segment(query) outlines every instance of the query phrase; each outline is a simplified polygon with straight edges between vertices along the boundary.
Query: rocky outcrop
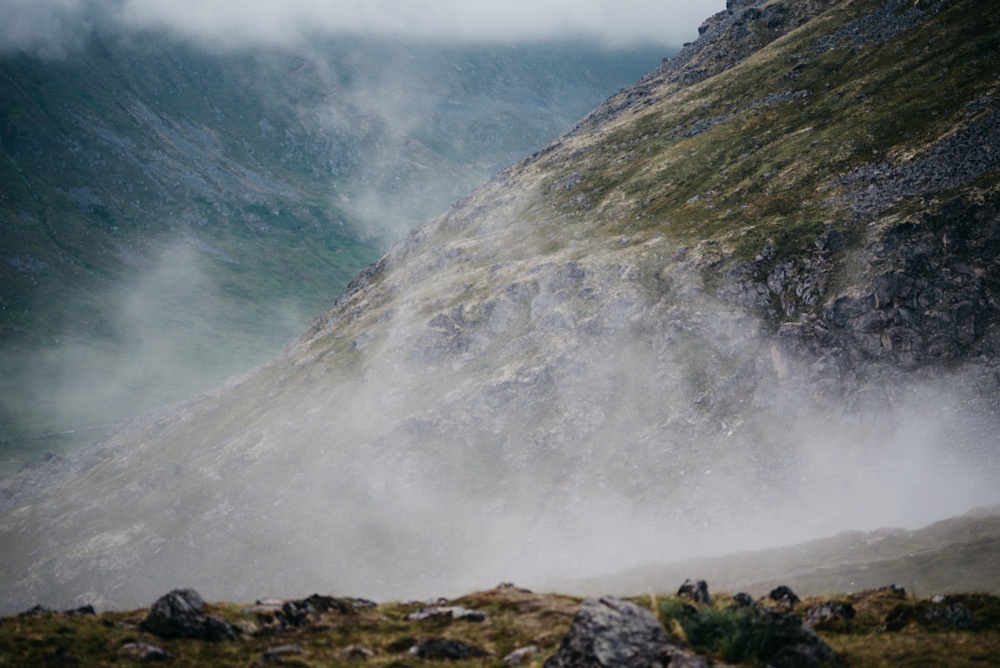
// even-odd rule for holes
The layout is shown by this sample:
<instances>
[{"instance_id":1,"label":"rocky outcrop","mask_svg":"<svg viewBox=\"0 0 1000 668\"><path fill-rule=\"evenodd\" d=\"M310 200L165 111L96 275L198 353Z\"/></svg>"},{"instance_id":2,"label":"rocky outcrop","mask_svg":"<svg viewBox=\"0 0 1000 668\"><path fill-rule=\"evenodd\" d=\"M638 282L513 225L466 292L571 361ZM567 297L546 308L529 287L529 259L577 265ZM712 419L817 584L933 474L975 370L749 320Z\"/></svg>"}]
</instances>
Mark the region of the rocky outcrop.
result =
<instances>
[{"instance_id":1,"label":"rocky outcrop","mask_svg":"<svg viewBox=\"0 0 1000 668\"><path fill-rule=\"evenodd\" d=\"M236 640L242 633L239 628L221 618L203 613L204 601L194 589L173 590L156 601L150 609L149 613L140 625L140 629L166 639L183 638L205 640L215 642Z\"/></svg>"},{"instance_id":2,"label":"rocky outcrop","mask_svg":"<svg viewBox=\"0 0 1000 668\"><path fill-rule=\"evenodd\" d=\"M545 662L545 668L649 668L665 666L699 668L709 665L706 660L686 652L667 636L661 625L650 612L632 603L614 598L586 600L575 618L569 632L562 641L558 651Z\"/></svg>"},{"instance_id":3,"label":"rocky outcrop","mask_svg":"<svg viewBox=\"0 0 1000 668\"><path fill-rule=\"evenodd\" d=\"M661 66L611 98L582 120L574 129L574 133L608 122L630 109L654 104L679 87L694 84L732 68L768 44L816 17L835 3L831 0L812 0L800 2L774 2L770 0L728 0L726 9L706 19L699 27L697 40L686 44L678 55L664 60Z\"/></svg>"},{"instance_id":4,"label":"rocky outcrop","mask_svg":"<svg viewBox=\"0 0 1000 668\"><path fill-rule=\"evenodd\" d=\"M940 206L936 212L925 214L919 224L903 223L890 228L864 249L874 274L868 284L829 298L818 313L804 313L798 322L782 324L773 340L772 357L779 377L797 377L815 382L825 379L827 396L839 396L860 389L851 382L860 369L877 362L890 362L883 370L897 369L899 373L960 360L974 361L973 377L989 392L997 387L998 325L997 278L1000 274L1000 198L996 197L976 204L957 197Z\"/></svg>"}]
</instances>

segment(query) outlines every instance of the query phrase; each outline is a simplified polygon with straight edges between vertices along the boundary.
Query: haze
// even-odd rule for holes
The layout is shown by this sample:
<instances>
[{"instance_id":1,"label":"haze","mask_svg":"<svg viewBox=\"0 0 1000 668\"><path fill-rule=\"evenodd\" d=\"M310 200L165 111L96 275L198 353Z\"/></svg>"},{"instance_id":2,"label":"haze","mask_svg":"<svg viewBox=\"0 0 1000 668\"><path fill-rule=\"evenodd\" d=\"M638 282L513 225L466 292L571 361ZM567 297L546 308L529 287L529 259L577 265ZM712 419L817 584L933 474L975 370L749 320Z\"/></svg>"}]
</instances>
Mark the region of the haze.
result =
<instances>
[{"instance_id":1,"label":"haze","mask_svg":"<svg viewBox=\"0 0 1000 668\"><path fill-rule=\"evenodd\" d=\"M129 27L137 29L160 29L218 48L233 48L253 44L287 44L318 34L345 33L435 40L507 42L588 38L616 47L644 43L676 46L697 36L696 28L707 16L726 7L723 1L635 0L623 3L612 0L550 0L542 3L523 0L500 3L464 0L441 0L418 2L411 0L289 0L280 4L263 0L6 0L0 6L5 20L0 25L0 50L27 50L46 56L61 55L82 43L88 33L98 27Z\"/></svg>"}]
</instances>

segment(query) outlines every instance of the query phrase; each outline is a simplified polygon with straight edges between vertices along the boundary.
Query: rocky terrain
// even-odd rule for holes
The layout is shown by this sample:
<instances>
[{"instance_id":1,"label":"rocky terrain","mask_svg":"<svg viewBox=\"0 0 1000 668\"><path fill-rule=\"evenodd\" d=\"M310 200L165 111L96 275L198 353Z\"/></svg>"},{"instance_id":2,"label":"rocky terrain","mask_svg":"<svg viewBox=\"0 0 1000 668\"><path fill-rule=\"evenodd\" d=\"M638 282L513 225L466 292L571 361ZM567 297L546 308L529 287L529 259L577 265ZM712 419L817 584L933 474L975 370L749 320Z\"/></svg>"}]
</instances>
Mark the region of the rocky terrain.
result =
<instances>
[{"instance_id":1,"label":"rocky terrain","mask_svg":"<svg viewBox=\"0 0 1000 668\"><path fill-rule=\"evenodd\" d=\"M609 596L585 600L532 592L508 583L454 600L379 604L363 599L314 595L298 600L265 599L251 605L207 604L194 589L174 590L157 599L149 609L98 614L91 606L58 613L40 606L0 620L0 660L6 666L74 664L102 666L156 663L198 666L341 666L514 666L638 668L661 666L700 668L712 665L767 665L783 668L868 665L988 665L1000 650L1000 598L983 595L956 595L920 599L893 585L845 596L800 599L790 587L780 585L758 600L743 592L732 596L710 592L706 581L685 581L674 595L625 600Z\"/></svg>"},{"instance_id":2,"label":"rocky terrain","mask_svg":"<svg viewBox=\"0 0 1000 668\"><path fill-rule=\"evenodd\" d=\"M792 544L849 530L914 529L998 501L997 237L1000 214L992 112L1000 69L997 19L986 6L966 0L911 3L881 0L793 3L747 0L706 21L698 41L588 116L572 132L498 175L443 215L414 231L353 280L334 305L278 359L201 397L128 423L91 448L31 465L0 488L0 608L12 612L40 603L55 608L140 606L183 583L213 600L250 600L266 591L285 597L321 590L386 599L452 596L510 578L529 586L612 573L643 564Z\"/></svg>"},{"instance_id":3,"label":"rocky terrain","mask_svg":"<svg viewBox=\"0 0 1000 668\"><path fill-rule=\"evenodd\" d=\"M25 53L0 53L0 395L0 476L47 450L100 437L112 421L188 397L271 358L330 305L349 280L405 232L442 211L491 175L565 131L589 108L661 60L658 48L609 51L589 44L441 45L372 38L315 38L292 46L212 51L157 32L106 27L62 57L45 58Z\"/></svg>"}]
</instances>

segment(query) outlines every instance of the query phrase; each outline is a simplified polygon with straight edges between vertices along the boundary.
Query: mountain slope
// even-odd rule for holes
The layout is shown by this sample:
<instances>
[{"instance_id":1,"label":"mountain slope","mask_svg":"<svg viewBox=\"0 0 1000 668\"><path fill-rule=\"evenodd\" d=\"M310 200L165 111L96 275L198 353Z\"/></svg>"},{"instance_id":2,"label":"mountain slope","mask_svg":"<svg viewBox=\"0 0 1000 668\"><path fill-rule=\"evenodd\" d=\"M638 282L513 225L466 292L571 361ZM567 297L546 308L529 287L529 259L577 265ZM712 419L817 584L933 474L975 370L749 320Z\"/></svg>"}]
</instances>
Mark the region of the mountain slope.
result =
<instances>
[{"instance_id":1,"label":"mountain slope","mask_svg":"<svg viewBox=\"0 0 1000 668\"><path fill-rule=\"evenodd\" d=\"M583 582L561 583L560 591L598 595L608 591L637 595L651 591L668 593L687 578L705 579L718 591L745 591L759 597L782 585L789 586L800 595L817 595L873 589L893 583L912 593L969 592L998 593L1000 585L996 575L1000 551L996 545L1000 537L1000 509L995 507L975 511L912 531L897 529L882 529L872 532L851 531L803 544L678 563L652 565Z\"/></svg>"},{"instance_id":2,"label":"mountain slope","mask_svg":"<svg viewBox=\"0 0 1000 668\"><path fill-rule=\"evenodd\" d=\"M632 564L806 540L845 530L918 526L998 500L996 233L1000 229L994 105L999 67L997 19L981 4L961 0L919 3L833 0L813 3L737 2L706 23L700 39L538 154L503 172L442 216L412 233L361 274L283 357L207 395L128 426L78 456L40 463L7 483L0 566L7 609L74 599L132 606L184 581L213 599L325 590L379 597L442 595L509 578L528 584L622 570Z\"/></svg>"},{"instance_id":3,"label":"mountain slope","mask_svg":"<svg viewBox=\"0 0 1000 668\"><path fill-rule=\"evenodd\" d=\"M566 130L585 110L660 60L652 47L611 53L589 45L439 46L360 38L318 39L291 47L215 53L154 33L102 33L66 60L45 60L18 53L0 57L0 441L5 441L0 461L25 459L21 450L58 447L58 439L23 441L25 437L107 423L199 392L272 357L389 244L509 163Z\"/></svg>"}]
</instances>

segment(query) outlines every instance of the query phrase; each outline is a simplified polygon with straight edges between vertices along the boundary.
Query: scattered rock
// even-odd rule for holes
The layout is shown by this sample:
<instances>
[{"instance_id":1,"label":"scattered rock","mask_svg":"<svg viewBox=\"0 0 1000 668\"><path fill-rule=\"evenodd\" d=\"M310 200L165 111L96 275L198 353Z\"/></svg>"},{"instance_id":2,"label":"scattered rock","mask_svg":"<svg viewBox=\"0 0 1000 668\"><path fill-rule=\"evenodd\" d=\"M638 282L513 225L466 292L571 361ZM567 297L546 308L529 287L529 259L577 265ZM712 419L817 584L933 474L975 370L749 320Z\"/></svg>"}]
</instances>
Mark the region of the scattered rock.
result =
<instances>
[{"instance_id":1,"label":"scattered rock","mask_svg":"<svg viewBox=\"0 0 1000 668\"><path fill-rule=\"evenodd\" d=\"M531 658L539 653L540 649L536 645L532 645L516 649L512 652L503 658L503 662L507 665L512 666L519 666L523 664Z\"/></svg>"},{"instance_id":2,"label":"scattered rock","mask_svg":"<svg viewBox=\"0 0 1000 668\"><path fill-rule=\"evenodd\" d=\"M45 606L37 605L18 614L19 617L29 617L55 614L55 611Z\"/></svg>"},{"instance_id":3,"label":"scattered rock","mask_svg":"<svg viewBox=\"0 0 1000 668\"><path fill-rule=\"evenodd\" d=\"M678 590L677 595L680 597L685 597L690 599L697 603L705 605L711 605L711 599L706 581L700 580L693 582L690 580L686 580Z\"/></svg>"},{"instance_id":4,"label":"scattered rock","mask_svg":"<svg viewBox=\"0 0 1000 668\"><path fill-rule=\"evenodd\" d=\"M242 634L241 630L232 624L217 617L200 613L206 603L194 589L173 590L159 599L152 606L148 615L140 624L140 629L166 639L177 638L203 639L214 642L235 640Z\"/></svg>"},{"instance_id":5,"label":"scattered rock","mask_svg":"<svg viewBox=\"0 0 1000 668\"><path fill-rule=\"evenodd\" d=\"M150 644L137 642L130 642L123 645L120 649L120 653L123 657L142 662L148 662L165 661L174 658L161 648Z\"/></svg>"},{"instance_id":6,"label":"scattered rock","mask_svg":"<svg viewBox=\"0 0 1000 668\"><path fill-rule=\"evenodd\" d=\"M508 582L502 582L495 588L499 590L503 590L507 589L516 591L522 593L529 594L533 593L529 590L524 588L517 587L514 583Z\"/></svg>"},{"instance_id":7,"label":"scattered rock","mask_svg":"<svg viewBox=\"0 0 1000 668\"><path fill-rule=\"evenodd\" d=\"M804 621L807 625L813 626L820 624L850 620L856 616L856 611L851 603L835 601L826 601L812 605L808 608L805 614Z\"/></svg>"},{"instance_id":8,"label":"scattered rock","mask_svg":"<svg viewBox=\"0 0 1000 668\"><path fill-rule=\"evenodd\" d=\"M367 660L375 657L377 654L374 650L362 645L353 645L341 649L338 654L341 659L350 661L361 660Z\"/></svg>"},{"instance_id":9,"label":"scattered rock","mask_svg":"<svg viewBox=\"0 0 1000 668\"><path fill-rule=\"evenodd\" d=\"M611 597L592 599L585 602L574 619L571 629L563 639L557 652L545 662L545 668L648 668L652 666L691 667L708 666L707 661L683 650L672 641L652 613L632 603Z\"/></svg>"},{"instance_id":10,"label":"scattered rock","mask_svg":"<svg viewBox=\"0 0 1000 668\"><path fill-rule=\"evenodd\" d=\"M755 605L755 600L748 593L740 592L733 596L732 601L738 608L751 607Z\"/></svg>"},{"instance_id":11,"label":"scattered rock","mask_svg":"<svg viewBox=\"0 0 1000 668\"><path fill-rule=\"evenodd\" d=\"M430 638L420 642L409 650L411 654L421 659L430 660L464 660L489 656L488 652L480 648L457 640L441 638Z\"/></svg>"},{"instance_id":12,"label":"scattered rock","mask_svg":"<svg viewBox=\"0 0 1000 668\"><path fill-rule=\"evenodd\" d=\"M975 630L976 624L974 617L967 607L960 603L953 603L951 604L937 604L930 607L927 611L924 616L927 621L935 622L961 630Z\"/></svg>"},{"instance_id":13,"label":"scattered rock","mask_svg":"<svg viewBox=\"0 0 1000 668\"><path fill-rule=\"evenodd\" d=\"M81 616L96 616L96 609L91 605L86 605L73 609L64 611L63 614L70 617Z\"/></svg>"},{"instance_id":14,"label":"scattered rock","mask_svg":"<svg viewBox=\"0 0 1000 668\"><path fill-rule=\"evenodd\" d=\"M289 601L282 603L280 610L275 610L274 614L282 626L298 628L306 626L319 614L331 612L343 615L354 614L361 610L369 609L376 606L374 602L363 599L338 598L314 594L307 598Z\"/></svg>"},{"instance_id":15,"label":"scattered rock","mask_svg":"<svg viewBox=\"0 0 1000 668\"><path fill-rule=\"evenodd\" d=\"M305 653L304 649L301 645L295 644L289 644L270 648L266 651L256 665L262 665L280 662L285 657L296 655L301 655Z\"/></svg>"},{"instance_id":16,"label":"scattered rock","mask_svg":"<svg viewBox=\"0 0 1000 668\"><path fill-rule=\"evenodd\" d=\"M789 614L767 610L763 615L757 615L757 623L766 624L769 640L767 647L761 658L775 668L810 668L828 665L837 659L836 653L815 633L803 625L801 621Z\"/></svg>"},{"instance_id":17,"label":"scattered rock","mask_svg":"<svg viewBox=\"0 0 1000 668\"><path fill-rule=\"evenodd\" d=\"M875 590L878 593L888 594L897 598L906 598L906 592L905 588L896 586L894 583L885 587L881 587Z\"/></svg>"},{"instance_id":18,"label":"scattered rock","mask_svg":"<svg viewBox=\"0 0 1000 668\"><path fill-rule=\"evenodd\" d=\"M463 620L473 622L481 622L486 620L486 614L480 611L465 608L457 606L434 606L420 609L408 615L407 619L411 621L420 621L430 619L435 619L450 618L456 620Z\"/></svg>"},{"instance_id":19,"label":"scattered rock","mask_svg":"<svg viewBox=\"0 0 1000 668\"><path fill-rule=\"evenodd\" d=\"M801 602L798 596L788 586L782 585L772 590L767 597L787 610L791 610L795 605Z\"/></svg>"}]
</instances>

